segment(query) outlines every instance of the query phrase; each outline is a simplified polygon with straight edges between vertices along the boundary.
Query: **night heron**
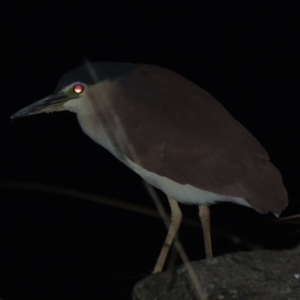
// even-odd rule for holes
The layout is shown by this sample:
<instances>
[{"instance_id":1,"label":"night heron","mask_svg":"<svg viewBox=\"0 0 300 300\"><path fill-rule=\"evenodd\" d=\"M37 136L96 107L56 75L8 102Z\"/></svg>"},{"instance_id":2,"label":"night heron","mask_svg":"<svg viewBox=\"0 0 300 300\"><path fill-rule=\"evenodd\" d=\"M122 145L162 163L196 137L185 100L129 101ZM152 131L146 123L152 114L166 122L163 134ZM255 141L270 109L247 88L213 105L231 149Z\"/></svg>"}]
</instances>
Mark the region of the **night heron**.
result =
<instances>
[{"instance_id":1,"label":"night heron","mask_svg":"<svg viewBox=\"0 0 300 300\"><path fill-rule=\"evenodd\" d=\"M122 63L96 62L76 68L63 76L53 94L15 113L12 118L21 117L40 113L67 110L75 112L82 130L93 140L108 150L121 161L153 186L161 190L167 195L172 212L171 224L163 247L153 272L162 270L169 248L180 225L182 216L178 202L198 205L204 234L206 257L212 257L210 234L210 219L208 205L223 201L228 201L250 207L261 213L271 212L278 215L288 204L288 198L280 173L270 161L268 154L254 136L229 114L221 104L208 93L195 84L176 73L160 67L150 65Z\"/></svg>"}]
</instances>

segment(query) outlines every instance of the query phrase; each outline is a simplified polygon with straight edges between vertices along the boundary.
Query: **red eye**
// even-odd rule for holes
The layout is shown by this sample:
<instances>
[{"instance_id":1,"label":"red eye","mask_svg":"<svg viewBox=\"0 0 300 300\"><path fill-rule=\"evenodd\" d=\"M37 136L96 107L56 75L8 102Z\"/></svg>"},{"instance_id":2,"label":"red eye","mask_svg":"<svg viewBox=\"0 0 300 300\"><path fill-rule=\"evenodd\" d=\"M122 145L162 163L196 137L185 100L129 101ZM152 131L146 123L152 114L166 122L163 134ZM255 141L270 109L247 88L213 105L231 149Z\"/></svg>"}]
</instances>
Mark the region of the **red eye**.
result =
<instances>
[{"instance_id":1,"label":"red eye","mask_svg":"<svg viewBox=\"0 0 300 300\"><path fill-rule=\"evenodd\" d=\"M74 84L73 90L75 93L80 94L84 91L84 86L80 84L76 84L75 86Z\"/></svg>"}]
</instances>

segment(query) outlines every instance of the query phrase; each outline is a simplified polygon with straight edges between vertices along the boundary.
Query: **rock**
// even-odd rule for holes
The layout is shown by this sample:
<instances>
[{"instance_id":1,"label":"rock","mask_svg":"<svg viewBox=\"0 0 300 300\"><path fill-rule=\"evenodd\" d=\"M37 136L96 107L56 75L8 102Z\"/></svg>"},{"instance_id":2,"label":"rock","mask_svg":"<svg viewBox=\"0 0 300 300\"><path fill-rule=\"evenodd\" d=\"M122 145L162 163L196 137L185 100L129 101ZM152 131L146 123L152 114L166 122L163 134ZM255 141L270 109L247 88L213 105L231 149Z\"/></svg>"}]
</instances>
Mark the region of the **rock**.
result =
<instances>
[{"instance_id":1,"label":"rock","mask_svg":"<svg viewBox=\"0 0 300 300\"><path fill-rule=\"evenodd\" d=\"M212 259L193 262L191 264L197 276L207 300L215 300L220 299L227 300L231 299L240 300L300 300L300 245L296 248L291 250L275 251L266 250L262 251L244 252L240 252L228 254L218 257ZM135 285L133 292L133 300L184 300L203 299L198 296L185 266L184 265L171 269L161 273L154 274L142 280Z\"/></svg>"}]
</instances>

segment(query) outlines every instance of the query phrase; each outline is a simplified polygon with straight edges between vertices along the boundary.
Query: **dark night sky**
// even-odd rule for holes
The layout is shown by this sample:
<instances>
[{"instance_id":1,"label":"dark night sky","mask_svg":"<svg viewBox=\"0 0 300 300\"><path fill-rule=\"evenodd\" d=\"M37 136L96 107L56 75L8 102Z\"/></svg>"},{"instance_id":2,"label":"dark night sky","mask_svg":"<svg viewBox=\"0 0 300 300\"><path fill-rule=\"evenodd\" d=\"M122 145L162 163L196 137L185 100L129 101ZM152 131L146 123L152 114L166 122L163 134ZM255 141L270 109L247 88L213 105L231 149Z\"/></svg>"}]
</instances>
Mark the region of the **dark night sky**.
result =
<instances>
[{"instance_id":1,"label":"dark night sky","mask_svg":"<svg viewBox=\"0 0 300 300\"><path fill-rule=\"evenodd\" d=\"M6 300L37 299L129 299L134 283L149 274L154 265L166 233L163 222L159 219L100 204L46 192L13 188L18 182L44 184L86 192L152 208L154 204L145 190L141 179L116 160L107 152L83 134L73 113L60 113L34 116L11 122L8 116L23 107L53 92L59 79L65 72L83 63L85 57L91 61L114 61L155 64L171 69L188 78L212 94L231 112L233 116L253 133L270 154L271 159L281 172L290 197L290 205L283 216L300 213L299 177L298 172L300 165L299 152L299 70L296 65L299 61L299 25L296 7L247 4L233 5L213 3L209 5L169 7L155 7L150 3L132 7L125 5L81 2L70 6L56 6L42 2L32 8L26 4L7 4L1 20L2 80L0 126L1 137L0 176L0 297ZM291 248L299 243L299 225L269 223L273 215L261 215L252 210L234 204L220 204L212 207L213 246L216 255L242 250L249 250L246 244L235 245L226 235L235 234L254 244L270 249ZM180 231L180 237L190 259L204 259L201 229L184 225ZM184 215L197 221L197 207L183 207ZM160 194L164 204L166 199Z\"/></svg>"}]
</instances>

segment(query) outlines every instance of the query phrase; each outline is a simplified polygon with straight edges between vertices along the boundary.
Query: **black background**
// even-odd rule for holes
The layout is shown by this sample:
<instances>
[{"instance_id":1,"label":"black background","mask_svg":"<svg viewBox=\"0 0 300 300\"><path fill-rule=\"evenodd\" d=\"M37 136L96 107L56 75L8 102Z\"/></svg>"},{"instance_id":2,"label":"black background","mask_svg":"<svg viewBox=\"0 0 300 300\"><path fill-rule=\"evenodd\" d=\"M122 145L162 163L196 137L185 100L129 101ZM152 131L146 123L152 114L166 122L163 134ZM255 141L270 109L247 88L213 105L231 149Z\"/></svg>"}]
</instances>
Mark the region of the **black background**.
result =
<instances>
[{"instance_id":1,"label":"black background","mask_svg":"<svg viewBox=\"0 0 300 300\"><path fill-rule=\"evenodd\" d=\"M35 116L11 122L9 118L12 113L53 92L61 76L87 59L91 61L114 61L155 64L174 70L198 84L213 95L246 127L252 132L268 151L274 164L281 170L290 198L290 205L281 216L295 215L300 212L299 193L299 67L299 27L297 7L268 3L256 5L252 1L232 4L215 2L191 4L185 3L155 6L151 1L136 5L85 1L59 4L44 2L32 6L27 3L2 3L1 34L2 65L0 127L1 138L0 175L0 297L6 300L25 299L129 299L134 283L151 273L166 233L163 222L159 219L109 206L48 192L32 190L27 183L47 184L53 187L62 187L120 200L124 203L133 203L154 209L154 205L139 177L116 160L107 152L83 134L74 114L68 112ZM233 233L253 244L269 249L282 249L294 247L299 241L299 225L269 223L275 218L271 215L261 215L250 209L232 204L219 204L212 207L213 244L215 255L242 250L252 250L248 243L235 244L228 236ZM180 238L190 259L204 259L204 254L201 229L183 225L180 231ZM184 215L197 221L197 208L183 206ZM28 189L15 188L21 181ZM166 204L165 196L160 194L162 201Z\"/></svg>"}]
</instances>

